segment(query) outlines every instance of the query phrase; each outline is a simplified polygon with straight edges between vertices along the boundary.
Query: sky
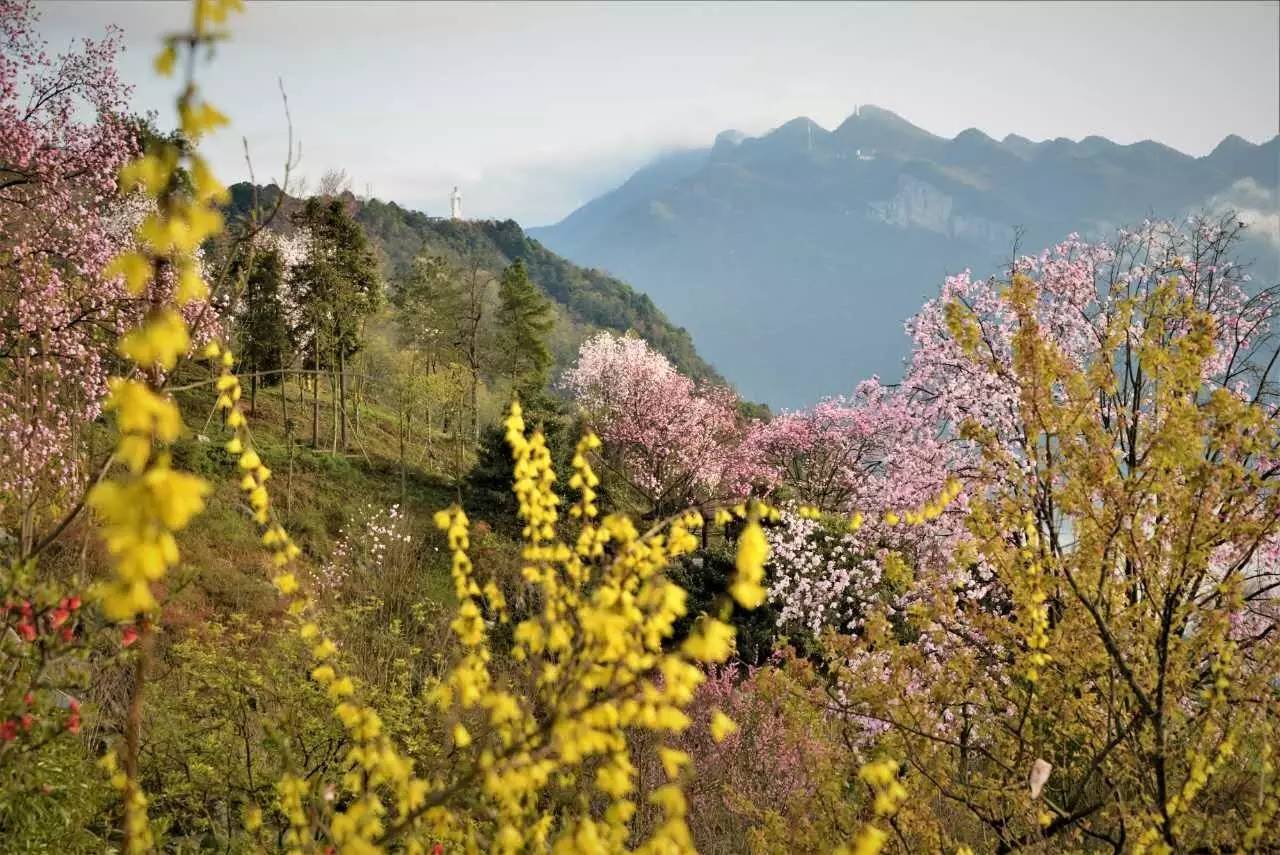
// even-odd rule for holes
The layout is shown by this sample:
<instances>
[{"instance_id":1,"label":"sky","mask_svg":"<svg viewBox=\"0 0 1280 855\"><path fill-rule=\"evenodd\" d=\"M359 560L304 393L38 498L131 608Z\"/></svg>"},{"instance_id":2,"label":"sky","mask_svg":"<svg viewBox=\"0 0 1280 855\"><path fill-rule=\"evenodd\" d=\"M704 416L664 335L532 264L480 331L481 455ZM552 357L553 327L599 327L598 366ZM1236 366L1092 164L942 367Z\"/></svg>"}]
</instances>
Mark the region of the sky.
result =
<instances>
[{"instance_id":1,"label":"sky","mask_svg":"<svg viewBox=\"0 0 1280 855\"><path fill-rule=\"evenodd\" d=\"M232 38L199 77L210 100L233 118L234 126L209 139L205 149L224 181L246 178L242 138L248 142L258 180L280 179L287 131L277 80L283 80L302 157L297 174L314 183L327 169L346 169L355 190L438 215L447 212L451 188L460 185L465 216L514 218L526 226L550 224L615 185L662 150L709 145L718 132L732 127L755 135L803 114L832 129L861 104L878 104L944 137L974 126L999 139L1012 131L1034 139L1104 135L1124 144L1150 138L1200 156L1231 132L1258 143L1280 133L1280 3L774 3L483 3L335 2L249 2L246 14L232 19ZM134 106L172 126L173 83L156 79L150 65L162 34L181 29L190 9L185 2L38 1L42 31L55 52L114 23L126 33L121 75L135 86Z\"/></svg>"}]
</instances>

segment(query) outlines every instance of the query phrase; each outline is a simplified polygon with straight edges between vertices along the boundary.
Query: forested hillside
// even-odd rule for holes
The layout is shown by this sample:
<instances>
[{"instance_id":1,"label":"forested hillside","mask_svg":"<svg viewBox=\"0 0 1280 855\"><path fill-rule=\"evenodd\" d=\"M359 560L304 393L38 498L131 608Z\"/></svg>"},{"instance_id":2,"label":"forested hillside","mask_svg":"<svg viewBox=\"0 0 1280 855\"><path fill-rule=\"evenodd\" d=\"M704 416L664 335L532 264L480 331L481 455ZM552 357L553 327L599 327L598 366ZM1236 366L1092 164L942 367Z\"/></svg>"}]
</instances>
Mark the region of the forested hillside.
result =
<instances>
[{"instance_id":1,"label":"forested hillside","mask_svg":"<svg viewBox=\"0 0 1280 855\"><path fill-rule=\"evenodd\" d=\"M698 353L687 331L671 323L648 296L600 270L581 267L560 257L529 237L515 221L453 220L431 217L379 199L359 199L348 193L343 197L357 222L362 226L381 259L383 273L392 286L410 273L414 260L425 255L448 256L456 261L477 262L490 271L500 272L517 260L523 263L531 280L557 305L557 327L551 342L557 369L564 369L575 355L579 344L594 330L633 331L670 358L680 369L697 378L718 379L718 374ZM253 207L254 188L244 183L231 186L230 214L241 218ZM272 226L287 233L290 227L289 215L299 207L300 200L287 198ZM266 210L276 206L279 190L275 185L257 188L257 203Z\"/></svg>"}]
</instances>

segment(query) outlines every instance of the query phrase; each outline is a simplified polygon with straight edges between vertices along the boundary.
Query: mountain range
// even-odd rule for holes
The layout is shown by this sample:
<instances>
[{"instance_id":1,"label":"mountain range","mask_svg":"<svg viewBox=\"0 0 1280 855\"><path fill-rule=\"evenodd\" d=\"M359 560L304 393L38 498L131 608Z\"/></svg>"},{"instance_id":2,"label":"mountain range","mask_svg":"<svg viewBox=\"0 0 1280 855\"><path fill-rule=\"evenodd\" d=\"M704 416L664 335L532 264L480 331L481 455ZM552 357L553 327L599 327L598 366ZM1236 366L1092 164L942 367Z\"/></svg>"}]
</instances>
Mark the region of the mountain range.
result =
<instances>
[{"instance_id":1,"label":"mountain range","mask_svg":"<svg viewBox=\"0 0 1280 855\"><path fill-rule=\"evenodd\" d=\"M864 105L832 131L801 117L756 138L726 130L707 148L668 152L555 225L529 230L529 235L578 264L605 269L648 294L675 322L689 329L700 350L747 397L785 408L807 404L824 395L846 393L864 376L897 379L908 344L901 323L938 289L944 276L967 268L980 277L997 272L1015 252L1037 251L1073 233L1097 239L1145 219L1233 209L1254 223L1243 250L1257 278L1274 282L1280 271L1280 135L1260 145L1229 135L1207 156L1194 157L1151 140L1125 145L1097 136L1036 142L1014 134L998 141L973 128L949 139L930 133L886 109Z\"/></svg>"}]
</instances>

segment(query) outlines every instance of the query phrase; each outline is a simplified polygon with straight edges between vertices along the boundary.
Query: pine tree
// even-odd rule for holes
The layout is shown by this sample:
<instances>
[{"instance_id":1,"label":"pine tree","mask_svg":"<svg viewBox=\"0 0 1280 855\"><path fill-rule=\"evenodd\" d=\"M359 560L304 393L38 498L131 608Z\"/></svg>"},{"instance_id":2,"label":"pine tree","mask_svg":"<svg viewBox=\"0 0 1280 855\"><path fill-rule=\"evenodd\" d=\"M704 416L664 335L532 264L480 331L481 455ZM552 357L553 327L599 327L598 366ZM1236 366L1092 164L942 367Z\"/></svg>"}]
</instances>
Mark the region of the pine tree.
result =
<instances>
[{"instance_id":1,"label":"pine tree","mask_svg":"<svg viewBox=\"0 0 1280 855\"><path fill-rule=\"evenodd\" d=\"M551 304L534 283L530 281L522 261L517 260L506 269L500 281L497 320L499 331L499 343L504 369L512 379L514 391L524 399L538 395L546 384L552 358L548 345L548 338L554 322Z\"/></svg>"}]
</instances>

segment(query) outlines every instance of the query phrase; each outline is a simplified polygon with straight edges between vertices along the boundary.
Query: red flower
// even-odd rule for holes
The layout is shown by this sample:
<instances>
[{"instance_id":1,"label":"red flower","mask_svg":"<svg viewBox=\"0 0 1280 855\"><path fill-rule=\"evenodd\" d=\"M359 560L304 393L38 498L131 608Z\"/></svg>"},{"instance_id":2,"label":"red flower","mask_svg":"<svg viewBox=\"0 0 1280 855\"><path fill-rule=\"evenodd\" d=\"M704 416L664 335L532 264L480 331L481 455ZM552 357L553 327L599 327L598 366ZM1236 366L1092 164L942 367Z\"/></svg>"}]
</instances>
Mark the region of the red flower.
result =
<instances>
[{"instance_id":1,"label":"red flower","mask_svg":"<svg viewBox=\"0 0 1280 855\"><path fill-rule=\"evenodd\" d=\"M52 627L56 628L65 623L69 616L69 611L63 607L59 606L52 611L50 618Z\"/></svg>"},{"instance_id":2,"label":"red flower","mask_svg":"<svg viewBox=\"0 0 1280 855\"><path fill-rule=\"evenodd\" d=\"M14 740L16 738L17 730L15 722L11 720L6 720L0 723L0 741L7 742Z\"/></svg>"},{"instance_id":3,"label":"red flower","mask_svg":"<svg viewBox=\"0 0 1280 855\"><path fill-rule=\"evenodd\" d=\"M30 713L25 713L19 718L23 732L30 731L34 721L33 717Z\"/></svg>"},{"instance_id":4,"label":"red flower","mask_svg":"<svg viewBox=\"0 0 1280 855\"><path fill-rule=\"evenodd\" d=\"M67 608L73 611L78 610L82 605L81 598L77 595L73 595L65 600L65 604Z\"/></svg>"},{"instance_id":5,"label":"red flower","mask_svg":"<svg viewBox=\"0 0 1280 855\"><path fill-rule=\"evenodd\" d=\"M34 626L26 621L18 624L17 629L18 634L26 641L31 642L35 640L36 636L36 632Z\"/></svg>"},{"instance_id":6,"label":"red flower","mask_svg":"<svg viewBox=\"0 0 1280 855\"><path fill-rule=\"evenodd\" d=\"M34 703L34 696L32 692L29 691L24 694L23 699L24 704L31 707Z\"/></svg>"},{"instance_id":7,"label":"red flower","mask_svg":"<svg viewBox=\"0 0 1280 855\"><path fill-rule=\"evenodd\" d=\"M433 846L431 851L431 855L444 855L444 848L442 843L437 842Z\"/></svg>"},{"instance_id":8,"label":"red flower","mask_svg":"<svg viewBox=\"0 0 1280 855\"><path fill-rule=\"evenodd\" d=\"M127 626L122 630L121 639L121 643L123 647L130 647L138 638L139 634L137 628L133 626Z\"/></svg>"},{"instance_id":9,"label":"red flower","mask_svg":"<svg viewBox=\"0 0 1280 855\"><path fill-rule=\"evenodd\" d=\"M63 642L71 642L74 638L75 635L73 626L68 625L63 627L60 632L60 636Z\"/></svg>"}]
</instances>

